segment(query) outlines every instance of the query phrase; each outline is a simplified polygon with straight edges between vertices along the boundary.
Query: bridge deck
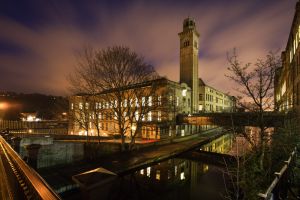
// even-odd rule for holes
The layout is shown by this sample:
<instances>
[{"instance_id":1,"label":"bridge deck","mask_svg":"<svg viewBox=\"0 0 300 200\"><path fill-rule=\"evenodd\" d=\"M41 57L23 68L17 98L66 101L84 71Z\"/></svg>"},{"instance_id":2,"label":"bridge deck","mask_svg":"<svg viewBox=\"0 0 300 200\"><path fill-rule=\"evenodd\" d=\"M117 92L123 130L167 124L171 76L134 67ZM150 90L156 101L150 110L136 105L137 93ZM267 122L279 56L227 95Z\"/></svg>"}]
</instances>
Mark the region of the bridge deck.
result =
<instances>
[{"instance_id":1,"label":"bridge deck","mask_svg":"<svg viewBox=\"0 0 300 200\"><path fill-rule=\"evenodd\" d=\"M260 121L258 113L252 112L236 112L232 113L225 112L221 113L199 113L190 115L184 114L178 116L178 122L181 123L199 125L224 125L231 126L232 124L236 126L253 126L257 125L261 122ZM270 127L273 126L280 126L283 124L284 120L284 113L272 112L265 112L263 116L263 120L265 125Z\"/></svg>"}]
</instances>

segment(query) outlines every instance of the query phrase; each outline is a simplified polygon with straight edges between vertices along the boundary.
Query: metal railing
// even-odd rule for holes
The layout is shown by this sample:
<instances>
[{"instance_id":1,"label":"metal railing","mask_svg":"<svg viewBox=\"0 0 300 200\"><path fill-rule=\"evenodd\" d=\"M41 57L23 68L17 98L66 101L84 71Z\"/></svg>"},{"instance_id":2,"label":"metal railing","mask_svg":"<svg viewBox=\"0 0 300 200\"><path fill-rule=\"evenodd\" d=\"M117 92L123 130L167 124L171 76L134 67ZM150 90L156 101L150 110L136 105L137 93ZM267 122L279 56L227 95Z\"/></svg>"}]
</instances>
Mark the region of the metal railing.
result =
<instances>
[{"instance_id":1,"label":"metal railing","mask_svg":"<svg viewBox=\"0 0 300 200\"><path fill-rule=\"evenodd\" d=\"M53 200L57 200L61 199L43 179L39 176L37 172L27 165L20 157L5 140L1 135L0 137L0 153L1 159L3 163L3 166L0 170L5 170L5 172L8 184L8 188L14 199L34 199Z\"/></svg>"},{"instance_id":2,"label":"metal railing","mask_svg":"<svg viewBox=\"0 0 300 200\"><path fill-rule=\"evenodd\" d=\"M257 195L261 198L260 199L266 200L277 199L283 199L282 195L283 196L286 197L288 192L288 184L289 174L292 166L295 160L297 152L297 148L296 146L294 150L291 154L288 160L283 162L285 163L284 165L279 172L275 172L275 177L271 184L265 192L266 193L260 193Z\"/></svg>"}]
</instances>

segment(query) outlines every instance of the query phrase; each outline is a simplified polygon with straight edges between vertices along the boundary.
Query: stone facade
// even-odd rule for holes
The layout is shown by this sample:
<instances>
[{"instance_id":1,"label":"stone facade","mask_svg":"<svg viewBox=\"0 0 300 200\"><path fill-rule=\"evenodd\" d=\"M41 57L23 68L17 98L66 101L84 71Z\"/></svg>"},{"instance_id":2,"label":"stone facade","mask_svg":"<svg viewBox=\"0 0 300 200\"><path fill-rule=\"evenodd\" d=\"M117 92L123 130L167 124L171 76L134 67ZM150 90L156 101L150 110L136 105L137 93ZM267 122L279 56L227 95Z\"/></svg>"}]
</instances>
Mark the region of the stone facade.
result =
<instances>
[{"instance_id":1,"label":"stone facade","mask_svg":"<svg viewBox=\"0 0 300 200\"><path fill-rule=\"evenodd\" d=\"M276 72L274 82L275 109L279 111L285 112L292 111L297 111L299 114L300 108L300 47L299 49L300 41L300 0L296 5L296 9L286 47L281 56L282 60L282 67L277 69Z\"/></svg>"},{"instance_id":2,"label":"stone facade","mask_svg":"<svg viewBox=\"0 0 300 200\"><path fill-rule=\"evenodd\" d=\"M206 85L202 79L200 77L199 82L199 112L235 112L236 105L235 104L235 97L226 94L210 86Z\"/></svg>"},{"instance_id":3,"label":"stone facade","mask_svg":"<svg viewBox=\"0 0 300 200\"><path fill-rule=\"evenodd\" d=\"M180 38L180 83L185 83L191 88L193 92L192 95L192 111L194 112L198 112L198 65L199 43L199 34L196 29L196 25L194 20L189 18L188 18L184 20L183 25L183 31L178 34Z\"/></svg>"},{"instance_id":4,"label":"stone facade","mask_svg":"<svg viewBox=\"0 0 300 200\"><path fill-rule=\"evenodd\" d=\"M162 78L162 79L153 80L159 82L159 86L154 95L147 97L151 99L151 104L148 99L145 106L151 106L155 108L148 112L145 117L140 137L150 139L160 139L163 137L172 137L176 132L176 116L180 113L191 113L191 89L184 83L178 83ZM84 95L74 95L69 98L70 106L70 111L69 134L86 135L86 129L89 128L89 135L97 136L97 124L99 124L101 135L104 136L118 134L118 129L117 122L113 114L113 106L115 106L115 100L108 101L104 101L100 94L96 95L97 96L90 99L88 95L82 94ZM151 85L150 81L136 85L138 90L144 90ZM136 104L136 99L132 99L131 103L122 103L123 106L131 107L142 106ZM138 100L138 102L142 102L142 100Z\"/></svg>"}]
</instances>

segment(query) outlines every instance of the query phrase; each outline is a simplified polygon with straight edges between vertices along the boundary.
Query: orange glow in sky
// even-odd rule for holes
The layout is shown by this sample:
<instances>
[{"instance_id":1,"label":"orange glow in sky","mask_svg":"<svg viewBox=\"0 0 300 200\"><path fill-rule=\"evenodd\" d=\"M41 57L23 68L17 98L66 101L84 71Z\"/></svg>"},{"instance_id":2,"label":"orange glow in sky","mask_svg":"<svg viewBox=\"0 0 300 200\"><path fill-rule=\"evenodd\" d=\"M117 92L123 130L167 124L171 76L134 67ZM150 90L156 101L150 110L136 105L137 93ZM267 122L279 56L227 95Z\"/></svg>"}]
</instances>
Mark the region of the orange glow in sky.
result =
<instances>
[{"instance_id":1,"label":"orange glow in sky","mask_svg":"<svg viewBox=\"0 0 300 200\"><path fill-rule=\"evenodd\" d=\"M9 104L5 102L0 102L0 110L4 110L8 108L9 106Z\"/></svg>"}]
</instances>

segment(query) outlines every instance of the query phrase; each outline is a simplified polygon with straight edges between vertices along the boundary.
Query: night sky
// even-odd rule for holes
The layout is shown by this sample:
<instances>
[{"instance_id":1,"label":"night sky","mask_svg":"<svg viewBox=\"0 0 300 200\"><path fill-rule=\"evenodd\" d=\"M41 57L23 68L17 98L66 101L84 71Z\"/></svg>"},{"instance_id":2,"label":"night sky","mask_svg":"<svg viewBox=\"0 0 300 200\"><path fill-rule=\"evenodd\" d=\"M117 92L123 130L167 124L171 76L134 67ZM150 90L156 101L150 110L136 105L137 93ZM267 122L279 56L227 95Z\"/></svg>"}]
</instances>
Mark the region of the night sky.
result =
<instances>
[{"instance_id":1,"label":"night sky","mask_svg":"<svg viewBox=\"0 0 300 200\"><path fill-rule=\"evenodd\" d=\"M179 81L179 39L177 34L182 30L183 19L189 16L195 19L200 36L199 75L208 84L218 89L234 93L232 83L224 75L227 71L226 52L236 47L244 62L252 61L267 54L270 50L282 52L285 48L295 9L296 0L227 0L175 1L146 1L122 0L118 1L110 0L105 1L49 0L30 0L26 1L0 0L0 91L12 91L30 93L35 92L59 95L68 95L68 90L66 78L76 64L76 55L83 47L88 45L97 48L103 48L114 45L126 45L145 57L145 60L155 66L160 75L165 76L172 80Z\"/></svg>"}]
</instances>

